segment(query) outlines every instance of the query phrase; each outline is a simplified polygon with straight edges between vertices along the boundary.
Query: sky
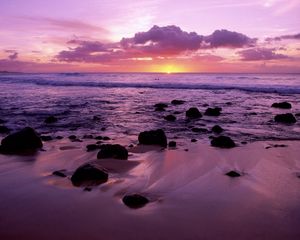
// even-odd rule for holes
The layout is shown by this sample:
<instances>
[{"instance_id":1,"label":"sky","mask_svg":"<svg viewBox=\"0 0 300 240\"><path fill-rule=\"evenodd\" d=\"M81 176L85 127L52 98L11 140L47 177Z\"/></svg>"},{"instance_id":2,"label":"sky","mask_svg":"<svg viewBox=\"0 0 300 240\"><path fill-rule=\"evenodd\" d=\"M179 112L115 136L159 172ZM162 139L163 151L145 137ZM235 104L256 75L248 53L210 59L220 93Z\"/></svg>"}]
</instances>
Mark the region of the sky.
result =
<instances>
[{"instance_id":1,"label":"sky","mask_svg":"<svg viewBox=\"0 0 300 240\"><path fill-rule=\"evenodd\" d=\"M35 72L216 72L267 72L300 73L300 0L254 0L250 1L232 0L86 0L53 0L49 1L33 0L0 0L0 71Z\"/></svg>"}]
</instances>

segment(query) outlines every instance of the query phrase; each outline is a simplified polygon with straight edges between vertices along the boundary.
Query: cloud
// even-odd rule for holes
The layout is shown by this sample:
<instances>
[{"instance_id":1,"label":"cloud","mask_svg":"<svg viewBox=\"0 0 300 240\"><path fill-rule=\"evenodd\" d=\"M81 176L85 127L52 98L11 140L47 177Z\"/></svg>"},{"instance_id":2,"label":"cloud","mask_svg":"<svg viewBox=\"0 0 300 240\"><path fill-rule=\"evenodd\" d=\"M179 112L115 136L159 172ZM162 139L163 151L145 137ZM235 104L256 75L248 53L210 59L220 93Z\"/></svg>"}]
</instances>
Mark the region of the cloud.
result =
<instances>
[{"instance_id":1,"label":"cloud","mask_svg":"<svg viewBox=\"0 0 300 240\"><path fill-rule=\"evenodd\" d=\"M281 54L276 53L274 48L270 49L266 48L251 48L253 49L248 49L240 51L237 53L241 56L241 60L246 61L252 61L269 60L284 59L289 58L289 56Z\"/></svg>"},{"instance_id":2,"label":"cloud","mask_svg":"<svg viewBox=\"0 0 300 240\"><path fill-rule=\"evenodd\" d=\"M56 57L57 61L72 62L86 62L90 63L105 62L115 60L127 60L139 58L162 58L177 57L183 54L187 55L191 54L195 55L201 49L230 48L240 48L246 46L252 46L257 40L250 38L243 34L226 30L218 30L208 36L199 35L195 32L187 32L178 27L173 25L162 27L154 25L149 31L136 33L132 38L123 38L120 42L110 43L102 43L98 41L90 41L72 40L67 43L70 45L75 45L75 47L71 47L67 50L61 51Z\"/></svg>"},{"instance_id":3,"label":"cloud","mask_svg":"<svg viewBox=\"0 0 300 240\"><path fill-rule=\"evenodd\" d=\"M300 40L300 33L296 34L288 35L284 35L272 38L266 38L266 41L270 41L274 40L274 41L289 40Z\"/></svg>"},{"instance_id":4,"label":"cloud","mask_svg":"<svg viewBox=\"0 0 300 240\"><path fill-rule=\"evenodd\" d=\"M172 25L164 27L160 27L155 25L149 31L136 33L133 38L123 38L121 41L121 46L125 49L132 49L146 53L153 54L165 55L169 55L178 54L185 51L198 50L200 47L204 37L194 32L190 32L182 31L179 27Z\"/></svg>"},{"instance_id":5,"label":"cloud","mask_svg":"<svg viewBox=\"0 0 300 240\"><path fill-rule=\"evenodd\" d=\"M16 50L6 49L8 50L4 50L4 52L9 54L7 58L8 59L12 61L17 59L18 57L18 52Z\"/></svg>"},{"instance_id":6,"label":"cloud","mask_svg":"<svg viewBox=\"0 0 300 240\"><path fill-rule=\"evenodd\" d=\"M87 32L95 32L104 34L108 34L109 32L108 30L102 27L87 23L82 21L70 19L58 19L46 17L36 17L24 16L19 18L23 21L25 20L27 21L37 23L41 26L40 27L52 30L74 31Z\"/></svg>"},{"instance_id":7,"label":"cloud","mask_svg":"<svg viewBox=\"0 0 300 240\"><path fill-rule=\"evenodd\" d=\"M239 48L247 46L254 46L256 42L256 39L250 38L242 33L234 32L226 30L222 29L224 30L218 30L214 31L210 36L205 37L205 42L207 42L211 48L227 47L228 48Z\"/></svg>"}]
</instances>

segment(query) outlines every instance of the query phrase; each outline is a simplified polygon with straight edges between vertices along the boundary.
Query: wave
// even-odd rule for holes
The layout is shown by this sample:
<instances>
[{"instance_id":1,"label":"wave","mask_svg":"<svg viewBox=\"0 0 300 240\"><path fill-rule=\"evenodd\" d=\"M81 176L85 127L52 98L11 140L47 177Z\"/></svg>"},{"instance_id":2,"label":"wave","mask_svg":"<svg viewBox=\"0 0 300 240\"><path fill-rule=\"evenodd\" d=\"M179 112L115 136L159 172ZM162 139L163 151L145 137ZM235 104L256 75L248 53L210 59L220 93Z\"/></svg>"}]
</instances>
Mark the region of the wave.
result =
<instances>
[{"instance_id":1,"label":"wave","mask_svg":"<svg viewBox=\"0 0 300 240\"><path fill-rule=\"evenodd\" d=\"M181 83L171 82L161 82L157 81L151 82L144 81L144 82L125 82L93 81L88 80L84 81L61 80L47 79L39 77L34 78L33 76L29 78L18 78L14 77L1 77L0 82L8 84L32 84L40 86L65 87L81 87L116 88L141 88L164 89L172 89L201 90L234 90L252 92L271 93L294 94L300 94L300 85L293 85L255 84L249 85L239 84L235 82L231 84L227 82L226 84L219 83L207 84L208 83L194 82Z\"/></svg>"}]
</instances>

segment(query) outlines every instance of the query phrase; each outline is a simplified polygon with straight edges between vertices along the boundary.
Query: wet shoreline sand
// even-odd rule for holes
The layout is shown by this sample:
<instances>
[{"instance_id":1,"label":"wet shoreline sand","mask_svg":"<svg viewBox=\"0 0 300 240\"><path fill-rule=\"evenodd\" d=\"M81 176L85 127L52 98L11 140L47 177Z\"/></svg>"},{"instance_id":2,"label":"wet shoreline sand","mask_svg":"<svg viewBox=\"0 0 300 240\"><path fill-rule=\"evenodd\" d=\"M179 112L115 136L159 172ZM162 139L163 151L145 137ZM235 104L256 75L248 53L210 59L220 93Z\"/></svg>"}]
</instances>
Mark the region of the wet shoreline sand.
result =
<instances>
[{"instance_id":1,"label":"wet shoreline sand","mask_svg":"<svg viewBox=\"0 0 300 240\"><path fill-rule=\"evenodd\" d=\"M298 239L300 235L298 226L300 219L300 209L299 205L300 169L299 155L300 141L261 141L230 149L221 149L212 147L202 142L188 143L188 151L181 147L173 149L150 148L144 149L140 146L129 148L129 157L127 161L113 159L103 160L96 160L97 151L86 152L85 147L89 140L82 142L70 142L68 138L44 143L44 151L40 151L37 155L24 157L0 155L0 213L0 239L130 239L252 239ZM84 191L82 187L74 187L69 178L77 167L89 161L93 161L109 170L109 181L98 186L92 187L91 191ZM150 199L150 203L139 209L130 209L122 203L122 197L129 193L141 193ZM65 168L67 178L54 177L51 172ZM240 172L242 177L230 178L224 174L232 170Z\"/></svg>"}]
</instances>

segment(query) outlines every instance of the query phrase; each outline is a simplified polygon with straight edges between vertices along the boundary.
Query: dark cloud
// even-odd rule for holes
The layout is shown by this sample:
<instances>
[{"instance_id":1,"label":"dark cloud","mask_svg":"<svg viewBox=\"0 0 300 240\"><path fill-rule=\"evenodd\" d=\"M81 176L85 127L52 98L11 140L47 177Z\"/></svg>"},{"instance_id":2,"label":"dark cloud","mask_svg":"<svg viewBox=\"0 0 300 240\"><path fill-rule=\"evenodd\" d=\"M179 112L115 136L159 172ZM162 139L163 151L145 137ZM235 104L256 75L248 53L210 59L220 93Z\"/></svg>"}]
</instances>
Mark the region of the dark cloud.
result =
<instances>
[{"instance_id":1,"label":"dark cloud","mask_svg":"<svg viewBox=\"0 0 300 240\"><path fill-rule=\"evenodd\" d=\"M290 58L286 55L276 53L274 48L270 49L266 48L251 48L253 49L249 49L243 50L238 52L241 57L241 60L246 61L251 61L270 60L274 60L279 59Z\"/></svg>"},{"instance_id":2,"label":"dark cloud","mask_svg":"<svg viewBox=\"0 0 300 240\"><path fill-rule=\"evenodd\" d=\"M266 38L266 41L274 41L289 40L300 40L300 33L296 34L290 35L284 35L272 38Z\"/></svg>"},{"instance_id":3,"label":"dark cloud","mask_svg":"<svg viewBox=\"0 0 300 240\"><path fill-rule=\"evenodd\" d=\"M172 57L187 53L194 53L202 49L217 48L221 47L230 48L239 48L255 44L256 40L248 37L243 34L226 30L218 30L208 36L204 36L200 35L195 32L187 32L176 26L172 25L164 27L154 26L148 31L136 33L133 38L123 38L120 42L114 43L103 43L96 41L90 41L72 40L67 43L75 46L59 53L56 57L57 61L74 62L102 62L114 60L127 60L131 58L137 58L150 57L154 58L163 57Z\"/></svg>"},{"instance_id":4,"label":"dark cloud","mask_svg":"<svg viewBox=\"0 0 300 240\"><path fill-rule=\"evenodd\" d=\"M16 52L13 53L8 56L8 58L11 60L16 60L18 57L18 53Z\"/></svg>"},{"instance_id":5,"label":"dark cloud","mask_svg":"<svg viewBox=\"0 0 300 240\"><path fill-rule=\"evenodd\" d=\"M133 49L147 53L151 54L168 55L178 54L185 51L194 50L198 50L200 47L203 40L203 36L201 36L194 32L189 32L183 31L177 26L172 25L164 27L154 26L148 31L136 33L133 38L123 38L121 41L121 46L125 49Z\"/></svg>"},{"instance_id":6,"label":"dark cloud","mask_svg":"<svg viewBox=\"0 0 300 240\"><path fill-rule=\"evenodd\" d=\"M226 30L222 29L224 30L218 30L214 31L210 36L205 37L205 42L209 43L209 47L214 48L222 47L233 48L239 48L247 46L254 46L256 42L256 39L250 38L247 36L243 34Z\"/></svg>"}]
</instances>

